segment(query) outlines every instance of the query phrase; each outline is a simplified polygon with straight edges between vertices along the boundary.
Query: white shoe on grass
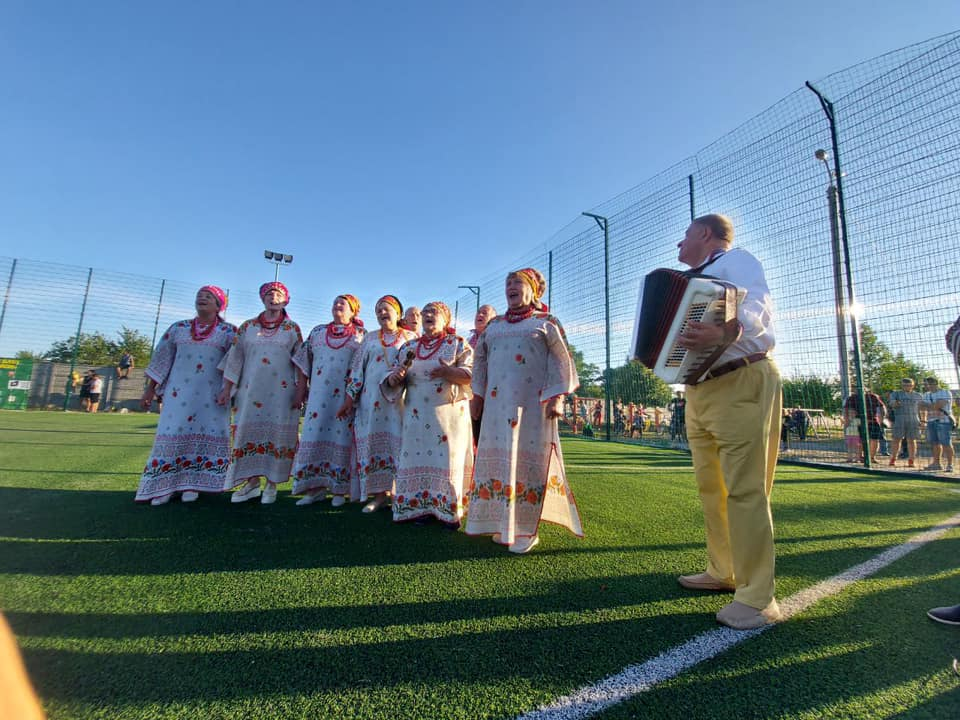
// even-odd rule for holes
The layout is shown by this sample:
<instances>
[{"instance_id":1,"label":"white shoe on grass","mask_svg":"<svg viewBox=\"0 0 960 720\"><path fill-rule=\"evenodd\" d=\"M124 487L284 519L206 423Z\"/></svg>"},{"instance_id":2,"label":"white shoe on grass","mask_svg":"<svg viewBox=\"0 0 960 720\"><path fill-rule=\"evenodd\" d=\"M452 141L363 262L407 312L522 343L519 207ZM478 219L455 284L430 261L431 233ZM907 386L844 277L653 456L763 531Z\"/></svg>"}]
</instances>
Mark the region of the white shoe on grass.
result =
<instances>
[{"instance_id":1,"label":"white shoe on grass","mask_svg":"<svg viewBox=\"0 0 960 720\"><path fill-rule=\"evenodd\" d=\"M231 498L231 503L241 503L261 496L261 489L258 481L257 485L246 485L239 490L234 492Z\"/></svg>"},{"instance_id":2,"label":"white shoe on grass","mask_svg":"<svg viewBox=\"0 0 960 720\"><path fill-rule=\"evenodd\" d=\"M158 497L152 499L150 504L153 506L158 506L166 504L169 502L172 496L172 493L170 494Z\"/></svg>"},{"instance_id":3,"label":"white shoe on grass","mask_svg":"<svg viewBox=\"0 0 960 720\"><path fill-rule=\"evenodd\" d=\"M332 498L331 502L331 506L335 508L339 508L346 504L346 498L341 495L337 495Z\"/></svg>"},{"instance_id":4,"label":"white shoe on grass","mask_svg":"<svg viewBox=\"0 0 960 720\"><path fill-rule=\"evenodd\" d=\"M326 497L326 492L321 490L311 494L309 493L300 498L295 504L298 506L308 506L315 503L323 501Z\"/></svg>"},{"instance_id":5,"label":"white shoe on grass","mask_svg":"<svg viewBox=\"0 0 960 720\"><path fill-rule=\"evenodd\" d=\"M277 495L277 487L268 483L266 487L263 489L261 497L261 504L271 504L275 502Z\"/></svg>"},{"instance_id":6,"label":"white shoe on grass","mask_svg":"<svg viewBox=\"0 0 960 720\"><path fill-rule=\"evenodd\" d=\"M181 503L188 503L196 501L200 494L196 491L184 491L181 495Z\"/></svg>"}]
</instances>

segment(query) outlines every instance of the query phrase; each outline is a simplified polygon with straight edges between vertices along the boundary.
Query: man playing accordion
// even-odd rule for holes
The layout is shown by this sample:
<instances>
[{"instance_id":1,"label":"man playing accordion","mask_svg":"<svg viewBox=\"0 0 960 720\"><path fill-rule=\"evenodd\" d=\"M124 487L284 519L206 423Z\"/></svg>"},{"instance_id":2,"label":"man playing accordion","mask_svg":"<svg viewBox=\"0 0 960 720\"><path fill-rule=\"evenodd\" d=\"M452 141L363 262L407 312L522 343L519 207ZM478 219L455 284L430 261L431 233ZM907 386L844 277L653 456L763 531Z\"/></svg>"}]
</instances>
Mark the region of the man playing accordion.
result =
<instances>
[{"instance_id":1,"label":"man playing accordion","mask_svg":"<svg viewBox=\"0 0 960 720\"><path fill-rule=\"evenodd\" d=\"M679 245L678 260L696 271L734 284L747 292L736 312L741 332L698 383L686 387L686 430L705 518L708 558L706 572L678 577L679 584L689 589L734 592L734 599L717 613L717 622L742 631L779 621L780 613L775 597L773 524L769 500L778 451L779 422L782 410L780 373L768 355L774 346L773 306L763 269L756 258L741 248L732 249L734 229L726 216L710 214L694 219ZM698 352L721 343L725 328L712 324L692 322L678 341L685 349Z\"/></svg>"}]
</instances>

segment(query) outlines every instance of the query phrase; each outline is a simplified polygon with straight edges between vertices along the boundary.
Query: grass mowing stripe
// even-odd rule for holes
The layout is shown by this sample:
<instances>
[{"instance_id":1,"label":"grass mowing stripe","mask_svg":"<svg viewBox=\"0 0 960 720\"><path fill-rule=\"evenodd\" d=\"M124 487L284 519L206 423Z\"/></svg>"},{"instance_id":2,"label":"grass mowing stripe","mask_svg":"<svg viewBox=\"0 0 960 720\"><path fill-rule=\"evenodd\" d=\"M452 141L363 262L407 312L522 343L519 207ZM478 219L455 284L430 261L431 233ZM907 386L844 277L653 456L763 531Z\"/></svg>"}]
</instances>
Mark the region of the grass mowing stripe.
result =
<instances>
[{"instance_id":1,"label":"grass mowing stripe","mask_svg":"<svg viewBox=\"0 0 960 720\"><path fill-rule=\"evenodd\" d=\"M518 716L518 720L580 720L634 696L648 691L657 685L762 633L774 626L770 625L750 631L739 631L724 627L704 633L641 664L628 667L623 671L531 712ZM903 544L892 547L867 561L790 596L780 604L784 621L805 610L821 599L839 593L852 583L868 578L899 559L960 526L960 513L934 527L911 538Z\"/></svg>"}]
</instances>

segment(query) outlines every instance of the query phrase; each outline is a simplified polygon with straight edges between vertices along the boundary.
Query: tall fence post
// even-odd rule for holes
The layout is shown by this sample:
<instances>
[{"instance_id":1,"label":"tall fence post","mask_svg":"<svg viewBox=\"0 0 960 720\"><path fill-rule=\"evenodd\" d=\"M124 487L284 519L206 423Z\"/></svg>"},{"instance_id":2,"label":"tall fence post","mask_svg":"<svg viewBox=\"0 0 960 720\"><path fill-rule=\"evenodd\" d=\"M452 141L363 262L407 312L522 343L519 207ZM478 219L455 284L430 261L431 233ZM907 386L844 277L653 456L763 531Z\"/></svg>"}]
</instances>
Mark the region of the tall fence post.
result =
<instances>
[{"instance_id":1,"label":"tall fence post","mask_svg":"<svg viewBox=\"0 0 960 720\"><path fill-rule=\"evenodd\" d=\"M73 374L75 370L79 348L80 339L87 302L92 278L93 268L89 268L86 286L79 319L71 361L68 379L66 389L63 409L65 412L68 408L73 386Z\"/></svg>"},{"instance_id":2,"label":"tall fence post","mask_svg":"<svg viewBox=\"0 0 960 720\"><path fill-rule=\"evenodd\" d=\"M553 267L553 252L551 249L548 253L548 276L547 280L548 288L548 306L553 307L552 295L553 283L552 277Z\"/></svg>"},{"instance_id":3,"label":"tall fence post","mask_svg":"<svg viewBox=\"0 0 960 720\"><path fill-rule=\"evenodd\" d=\"M605 326L605 360L604 383L605 429L605 437L606 441L611 441L611 424L610 420L611 412L610 382L611 376L611 333L610 310L609 263L609 218L591 213L583 212L582 215L593 218L604 234L604 292L605 312L604 316Z\"/></svg>"},{"instance_id":4,"label":"tall fence post","mask_svg":"<svg viewBox=\"0 0 960 720\"><path fill-rule=\"evenodd\" d=\"M0 311L0 333L2 333L3 324L9 301L12 284L17 263L17 259L13 259L13 260L9 275L2 308Z\"/></svg>"},{"instance_id":5,"label":"tall fence post","mask_svg":"<svg viewBox=\"0 0 960 720\"><path fill-rule=\"evenodd\" d=\"M856 397L859 417L861 418L860 429L861 442L864 450L864 466L870 470L872 463L869 441L867 409L863 379L859 319L857 313L850 310L856 306L849 247L839 149L836 115L833 103L822 94L809 80L806 85L818 98L829 125L833 158L833 178L836 188L837 208L840 231L840 243L842 250L846 282L847 304L850 327L857 390Z\"/></svg>"},{"instance_id":6,"label":"tall fence post","mask_svg":"<svg viewBox=\"0 0 960 720\"><path fill-rule=\"evenodd\" d=\"M695 205L694 180L693 174L688 174L688 190L689 204L690 218L691 222L696 218Z\"/></svg>"},{"instance_id":7,"label":"tall fence post","mask_svg":"<svg viewBox=\"0 0 960 720\"><path fill-rule=\"evenodd\" d=\"M151 341L151 358L152 356L152 352L156 345L156 339L158 331L158 327L165 287L165 279L162 279L160 292L158 301L152 340Z\"/></svg>"}]
</instances>

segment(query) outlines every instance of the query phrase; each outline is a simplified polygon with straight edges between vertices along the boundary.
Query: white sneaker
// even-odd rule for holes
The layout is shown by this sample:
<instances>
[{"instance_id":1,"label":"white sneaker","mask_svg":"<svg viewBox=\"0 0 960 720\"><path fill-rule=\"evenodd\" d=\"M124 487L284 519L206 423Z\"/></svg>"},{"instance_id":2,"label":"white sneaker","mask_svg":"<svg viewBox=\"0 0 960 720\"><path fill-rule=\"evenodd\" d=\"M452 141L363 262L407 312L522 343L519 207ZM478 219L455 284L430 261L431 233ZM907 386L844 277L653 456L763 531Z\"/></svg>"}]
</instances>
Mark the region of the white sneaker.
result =
<instances>
[{"instance_id":1,"label":"white sneaker","mask_svg":"<svg viewBox=\"0 0 960 720\"><path fill-rule=\"evenodd\" d=\"M231 503L241 503L251 499L254 499L261 496L261 489L258 481L258 484L254 486L246 485L239 490L234 492L231 498Z\"/></svg>"},{"instance_id":2,"label":"white sneaker","mask_svg":"<svg viewBox=\"0 0 960 720\"><path fill-rule=\"evenodd\" d=\"M158 506L166 504L171 500L172 494L169 494L164 496L158 497L152 499L150 504L153 506Z\"/></svg>"},{"instance_id":3,"label":"white sneaker","mask_svg":"<svg viewBox=\"0 0 960 720\"><path fill-rule=\"evenodd\" d=\"M508 546L508 550L513 553L519 554L523 554L527 553L535 547L539 542L538 536L532 536L517 539L514 543Z\"/></svg>"},{"instance_id":4,"label":"white sneaker","mask_svg":"<svg viewBox=\"0 0 960 720\"><path fill-rule=\"evenodd\" d=\"M312 494L307 494L300 498L295 504L298 506L306 506L323 501L326 497L326 492L322 490Z\"/></svg>"},{"instance_id":5,"label":"white sneaker","mask_svg":"<svg viewBox=\"0 0 960 720\"><path fill-rule=\"evenodd\" d=\"M952 464L948 464L945 469L945 472L950 473L951 473L955 470L954 469Z\"/></svg>"},{"instance_id":6,"label":"white sneaker","mask_svg":"<svg viewBox=\"0 0 960 720\"><path fill-rule=\"evenodd\" d=\"M346 504L346 498L341 495L337 495L332 498L331 502L331 506L335 508L339 508Z\"/></svg>"},{"instance_id":7,"label":"white sneaker","mask_svg":"<svg viewBox=\"0 0 960 720\"><path fill-rule=\"evenodd\" d=\"M181 502L186 503L195 502L198 498L200 494L196 491L184 491L181 495Z\"/></svg>"},{"instance_id":8,"label":"white sneaker","mask_svg":"<svg viewBox=\"0 0 960 720\"><path fill-rule=\"evenodd\" d=\"M261 496L261 504L271 504L275 502L277 494L277 487L268 483L266 487L263 490Z\"/></svg>"}]
</instances>

